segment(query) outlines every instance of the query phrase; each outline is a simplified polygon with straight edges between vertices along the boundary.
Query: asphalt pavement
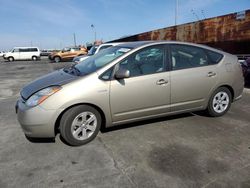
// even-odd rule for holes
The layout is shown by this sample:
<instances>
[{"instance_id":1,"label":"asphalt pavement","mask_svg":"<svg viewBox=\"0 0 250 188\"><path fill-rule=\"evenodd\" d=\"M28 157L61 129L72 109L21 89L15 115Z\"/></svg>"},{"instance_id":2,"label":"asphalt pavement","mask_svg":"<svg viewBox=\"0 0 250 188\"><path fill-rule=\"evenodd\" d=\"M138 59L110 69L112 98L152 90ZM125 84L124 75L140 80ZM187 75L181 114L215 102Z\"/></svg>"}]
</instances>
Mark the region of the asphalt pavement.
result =
<instances>
[{"instance_id":1,"label":"asphalt pavement","mask_svg":"<svg viewBox=\"0 0 250 188\"><path fill-rule=\"evenodd\" d=\"M250 186L250 89L245 88L242 99L232 104L230 111L222 117L216 118L207 117L199 113L191 113L144 121L117 127L100 132L95 140L86 145L79 147L71 147L63 143L58 135L54 140L45 139L39 140L35 143L28 141L25 137L17 121L14 107L21 88L31 81L40 76L70 64L70 62L56 63L50 63L45 59L36 62L30 61L4 62L0 58L0 188L17 187L21 188L32 187L110 187L168 187L172 188L201 187L233 187L246 188Z\"/></svg>"}]
</instances>

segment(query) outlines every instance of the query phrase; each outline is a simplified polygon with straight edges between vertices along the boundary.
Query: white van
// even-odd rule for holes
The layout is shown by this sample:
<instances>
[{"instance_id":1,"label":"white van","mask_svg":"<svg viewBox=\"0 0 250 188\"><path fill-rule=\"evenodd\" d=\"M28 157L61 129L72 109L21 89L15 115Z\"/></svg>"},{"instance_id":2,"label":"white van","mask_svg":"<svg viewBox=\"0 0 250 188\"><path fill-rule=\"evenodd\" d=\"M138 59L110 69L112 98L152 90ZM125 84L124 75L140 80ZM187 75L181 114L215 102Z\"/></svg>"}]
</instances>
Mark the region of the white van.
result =
<instances>
[{"instance_id":1,"label":"white van","mask_svg":"<svg viewBox=\"0 0 250 188\"><path fill-rule=\"evenodd\" d=\"M7 61L22 60L32 60L36 61L36 60L40 59L40 51L38 47L14 47L12 50L4 54L3 58L9 60Z\"/></svg>"}]
</instances>

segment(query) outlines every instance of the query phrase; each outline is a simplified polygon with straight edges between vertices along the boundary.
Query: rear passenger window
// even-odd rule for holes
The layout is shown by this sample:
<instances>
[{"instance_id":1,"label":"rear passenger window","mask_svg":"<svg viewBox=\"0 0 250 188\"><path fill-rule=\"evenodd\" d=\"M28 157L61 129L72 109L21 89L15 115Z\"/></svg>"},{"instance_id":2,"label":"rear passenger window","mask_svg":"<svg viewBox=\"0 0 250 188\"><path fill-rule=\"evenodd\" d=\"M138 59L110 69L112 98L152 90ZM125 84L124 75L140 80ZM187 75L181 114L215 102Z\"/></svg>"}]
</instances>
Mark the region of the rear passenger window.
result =
<instances>
[{"instance_id":1,"label":"rear passenger window","mask_svg":"<svg viewBox=\"0 0 250 188\"><path fill-rule=\"evenodd\" d=\"M136 76L151 74L152 74L164 71L164 48L161 44L156 46L148 47L127 57L126 60L125 60L120 63L120 67L124 68L130 71L130 75L131 77Z\"/></svg>"},{"instance_id":2,"label":"rear passenger window","mask_svg":"<svg viewBox=\"0 0 250 188\"><path fill-rule=\"evenodd\" d=\"M20 48L19 51L22 52L30 52L30 49L28 48Z\"/></svg>"},{"instance_id":3,"label":"rear passenger window","mask_svg":"<svg viewBox=\"0 0 250 188\"><path fill-rule=\"evenodd\" d=\"M175 70L190 68L199 67L209 65L209 60L206 53L205 52L202 48L195 47L187 45L181 45L177 44L175 45L171 45L171 53L172 65L172 69Z\"/></svg>"},{"instance_id":4,"label":"rear passenger window","mask_svg":"<svg viewBox=\"0 0 250 188\"><path fill-rule=\"evenodd\" d=\"M206 50L206 51L208 55L210 60L210 64L215 64L219 63L223 56L222 54L212 51L208 50Z\"/></svg>"},{"instance_id":5,"label":"rear passenger window","mask_svg":"<svg viewBox=\"0 0 250 188\"><path fill-rule=\"evenodd\" d=\"M32 52L35 52L39 50L36 48L30 48L31 53Z\"/></svg>"}]
</instances>

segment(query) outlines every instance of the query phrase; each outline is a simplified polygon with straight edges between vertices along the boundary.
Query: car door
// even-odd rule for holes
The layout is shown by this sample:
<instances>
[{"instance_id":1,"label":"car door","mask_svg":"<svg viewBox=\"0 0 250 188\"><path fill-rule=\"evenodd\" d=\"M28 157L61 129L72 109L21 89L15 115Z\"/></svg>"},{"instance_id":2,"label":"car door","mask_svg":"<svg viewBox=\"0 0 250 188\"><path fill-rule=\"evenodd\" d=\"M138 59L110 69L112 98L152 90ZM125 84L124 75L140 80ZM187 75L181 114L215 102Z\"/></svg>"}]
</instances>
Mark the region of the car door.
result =
<instances>
[{"instance_id":1,"label":"car door","mask_svg":"<svg viewBox=\"0 0 250 188\"><path fill-rule=\"evenodd\" d=\"M15 60L19 60L20 58L20 49L18 48L14 48L11 55L13 56Z\"/></svg>"},{"instance_id":2,"label":"car door","mask_svg":"<svg viewBox=\"0 0 250 188\"><path fill-rule=\"evenodd\" d=\"M65 48L62 50L61 57L63 59L68 59L70 55L71 51L71 48Z\"/></svg>"},{"instance_id":3,"label":"car door","mask_svg":"<svg viewBox=\"0 0 250 188\"><path fill-rule=\"evenodd\" d=\"M208 57L205 50L201 48L189 45L174 44L170 45L171 66L172 64L171 77L171 111L181 111L189 109L195 109L204 107L204 102L207 98L212 88L216 85L217 77L217 71L215 65L210 65Z\"/></svg>"},{"instance_id":4,"label":"car door","mask_svg":"<svg viewBox=\"0 0 250 188\"><path fill-rule=\"evenodd\" d=\"M32 55L31 50L31 48L23 48L21 49L20 50L20 59L25 60L31 59L31 53Z\"/></svg>"},{"instance_id":5,"label":"car door","mask_svg":"<svg viewBox=\"0 0 250 188\"><path fill-rule=\"evenodd\" d=\"M80 50L79 48L71 48L68 58L73 58L77 56Z\"/></svg>"},{"instance_id":6,"label":"car door","mask_svg":"<svg viewBox=\"0 0 250 188\"><path fill-rule=\"evenodd\" d=\"M116 65L120 68L127 69L130 73L130 77L125 79L115 79L111 80L110 87L110 103L112 118L113 122L121 122L127 120L135 119L139 119L143 117L162 114L166 113L170 111L170 74L167 70L166 63L166 49L164 45L154 45L140 50L132 54L118 64Z\"/></svg>"}]
</instances>

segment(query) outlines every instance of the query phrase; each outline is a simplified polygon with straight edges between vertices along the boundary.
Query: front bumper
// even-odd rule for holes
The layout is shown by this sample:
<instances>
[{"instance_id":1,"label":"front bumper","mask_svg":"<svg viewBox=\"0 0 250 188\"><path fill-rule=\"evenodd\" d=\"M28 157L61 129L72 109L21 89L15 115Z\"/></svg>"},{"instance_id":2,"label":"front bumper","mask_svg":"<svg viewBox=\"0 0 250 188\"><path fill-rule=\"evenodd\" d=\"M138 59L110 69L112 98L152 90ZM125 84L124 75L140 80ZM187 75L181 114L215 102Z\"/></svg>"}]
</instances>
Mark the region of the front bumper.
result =
<instances>
[{"instance_id":1,"label":"front bumper","mask_svg":"<svg viewBox=\"0 0 250 188\"><path fill-rule=\"evenodd\" d=\"M48 59L51 60L53 60L54 57L50 54L49 56L48 54Z\"/></svg>"},{"instance_id":2,"label":"front bumper","mask_svg":"<svg viewBox=\"0 0 250 188\"><path fill-rule=\"evenodd\" d=\"M56 120L60 113L55 110L47 110L43 108L39 105L31 108L29 107L20 99L21 100L18 100L16 104L16 108L17 118L22 128L25 135L29 137L46 138L55 137L55 128L54 130Z\"/></svg>"}]
</instances>

